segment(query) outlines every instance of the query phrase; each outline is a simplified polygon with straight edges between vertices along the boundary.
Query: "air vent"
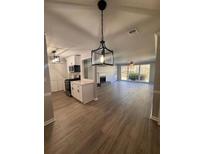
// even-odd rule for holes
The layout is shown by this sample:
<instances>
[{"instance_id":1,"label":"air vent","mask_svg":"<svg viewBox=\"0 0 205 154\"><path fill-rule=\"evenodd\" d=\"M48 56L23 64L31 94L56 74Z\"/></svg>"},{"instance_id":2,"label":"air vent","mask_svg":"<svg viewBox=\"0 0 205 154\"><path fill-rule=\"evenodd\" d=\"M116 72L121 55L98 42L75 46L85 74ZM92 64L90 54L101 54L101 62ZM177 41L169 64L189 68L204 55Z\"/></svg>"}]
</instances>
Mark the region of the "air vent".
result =
<instances>
[{"instance_id":1,"label":"air vent","mask_svg":"<svg viewBox=\"0 0 205 154\"><path fill-rule=\"evenodd\" d=\"M132 29L127 33L132 34L138 33L138 30L135 28Z\"/></svg>"}]
</instances>

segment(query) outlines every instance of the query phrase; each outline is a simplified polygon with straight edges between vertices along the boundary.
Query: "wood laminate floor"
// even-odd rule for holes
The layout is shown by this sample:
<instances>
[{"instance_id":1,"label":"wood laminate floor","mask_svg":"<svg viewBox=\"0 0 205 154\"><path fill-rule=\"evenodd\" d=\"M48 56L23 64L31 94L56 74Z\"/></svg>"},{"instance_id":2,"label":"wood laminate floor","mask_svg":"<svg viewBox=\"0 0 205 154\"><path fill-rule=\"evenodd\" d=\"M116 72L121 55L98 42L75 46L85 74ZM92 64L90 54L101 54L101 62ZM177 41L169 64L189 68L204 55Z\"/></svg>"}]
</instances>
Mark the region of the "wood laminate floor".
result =
<instances>
[{"instance_id":1,"label":"wood laminate floor","mask_svg":"<svg viewBox=\"0 0 205 154\"><path fill-rule=\"evenodd\" d=\"M64 92L57 92L52 94L53 107L54 107L55 122L45 127L45 154L159 154L160 144L160 139L159 126L151 120L149 120L150 110L152 99L152 92L153 88L152 85L140 83L134 83L119 81L112 84L103 86L97 89L99 101L93 101L85 105L81 104L73 98L66 96Z\"/></svg>"}]
</instances>

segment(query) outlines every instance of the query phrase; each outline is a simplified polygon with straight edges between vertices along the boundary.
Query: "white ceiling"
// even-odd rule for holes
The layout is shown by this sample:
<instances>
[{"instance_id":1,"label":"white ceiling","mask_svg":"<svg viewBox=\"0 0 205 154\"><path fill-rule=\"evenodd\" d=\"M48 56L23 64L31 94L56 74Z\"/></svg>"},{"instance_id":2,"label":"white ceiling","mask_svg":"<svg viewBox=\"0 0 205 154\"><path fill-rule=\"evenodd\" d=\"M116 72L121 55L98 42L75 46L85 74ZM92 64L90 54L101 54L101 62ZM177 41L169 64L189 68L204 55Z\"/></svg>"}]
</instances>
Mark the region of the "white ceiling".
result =
<instances>
[{"instance_id":1,"label":"white ceiling","mask_svg":"<svg viewBox=\"0 0 205 154\"><path fill-rule=\"evenodd\" d=\"M154 42L154 33L160 31L160 16L159 14L160 4L159 0L107 0L108 5L104 13L104 32L106 44L109 48L114 50L115 59L115 63L125 63L131 61L139 62L140 61L147 61L155 59ZM91 50L97 48L99 45L100 37L100 13L97 7L98 0L45 0L45 30L47 38L48 50L49 54L54 48L60 48L57 52L60 56L65 57L75 54L88 54ZM127 32L136 27L139 32L131 35Z\"/></svg>"}]
</instances>

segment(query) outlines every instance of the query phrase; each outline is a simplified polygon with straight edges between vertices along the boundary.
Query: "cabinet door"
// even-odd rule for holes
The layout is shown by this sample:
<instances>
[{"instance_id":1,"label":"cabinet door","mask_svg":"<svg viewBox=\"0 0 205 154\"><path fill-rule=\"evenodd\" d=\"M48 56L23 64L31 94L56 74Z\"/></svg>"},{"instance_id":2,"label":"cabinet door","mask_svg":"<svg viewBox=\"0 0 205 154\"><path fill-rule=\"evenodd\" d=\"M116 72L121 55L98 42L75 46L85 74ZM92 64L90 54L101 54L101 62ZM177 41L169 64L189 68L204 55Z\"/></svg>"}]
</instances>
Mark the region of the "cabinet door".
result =
<instances>
[{"instance_id":1,"label":"cabinet door","mask_svg":"<svg viewBox=\"0 0 205 154\"><path fill-rule=\"evenodd\" d=\"M74 90L74 85L71 81L71 94L74 98L75 96L75 90L74 92L75 88Z\"/></svg>"},{"instance_id":2,"label":"cabinet door","mask_svg":"<svg viewBox=\"0 0 205 154\"><path fill-rule=\"evenodd\" d=\"M75 84L71 82L71 92L72 96L76 98L77 99L82 102L82 86L77 84Z\"/></svg>"},{"instance_id":3,"label":"cabinet door","mask_svg":"<svg viewBox=\"0 0 205 154\"><path fill-rule=\"evenodd\" d=\"M75 65L75 58L74 60L75 57L74 56L70 56L69 59L68 64L69 62L69 66Z\"/></svg>"},{"instance_id":4,"label":"cabinet door","mask_svg":"<svg viewBox=\"0 0 205 154\"><path fill-rule=\"evenodd\" d=\"M62 85L63 80L57 80L57 84L58 90L59 91L63 90L63 83Z\"/></svg>"},{"instance_id":5,"label":"cabinet door","mask_svg":"<svg viewBox=\"0 0 205 154\"><path fill-rule=\"evenodd\" d=\"M57 83L57 81L53 80L51 80L51 91L54 92L58 90Z\"/></svg>"},{"instance_id":6,"label":"cabinet door","mask_svg":"<svg viewBox=\"0 0 205 154\"><path fill-rule=\"evenodd\" d=\"M79 92L78 85L75 84L74 88L75 86L75 98L79 100Z\"/></svg>"},{"instance_id":7,"label":"cabinet door","mask_svg":"<svg viewBox=\"0 0 205 154\"><path fill-rule=\"evenodd\" d=\"M78 97L81 102L82 102L82 86L79 86L78 89Z\"/></svg>"},{"instance_id":8,"label":"cabinet door","mask_svg":"<svg viewBox=\"0 0 205 154\"><path fill-rule=\"evenodd\" d=\"M79 100L80 101L82 101L82 90L80 89L82 89L80 85L75 84L71 84L71 92L72 96Z\"/></svg>"},{"instance_id":9,"label":"cabinet door","mask_svg":"<svg viewBox=\"0 0 205 154\"><path fill-rule=\"evenodd\" d=\"M54 70L54 65L53 64L49 64L49 70L50 76L50 80L56 80L55 74L56 76L56 74Z\"/></svg>"},{"instance_id":10,"label":"cabinet door","mask_svg":"<svg viewBox=\"0 0 205 154\"><path fill-rule=\"evenodd\" d=\"M78 85L76 85L76 97L78 100L82 100L80 98L80 86Z\"/></svg>"},{"instance_id":11,"label":"cabinet door","mask_svg":"<svg viewBox=\"0 0 205 154\"><path fill-rule=\"evenodd\" d=\"M70 57L66 58L66 67L68 73L69 71L69 58Z\"/></svg>"},{"instance_id":12,"label":"cabinet door","mask_svg":"<svg viewBox=\"0 0 205 154\"><path fill-rule=\"evenodd\" d=\"M67 66L68 68L71 64L71 57L67 57L66 60Z\"/></svg>"},{"instance_id":13,"label":"cabinet door","mask_svg":"<svg viewBox=\"0 0 205 154\"><path fill-rule=\"evenodd\" d=\"M81 65L81 60L80 56L71 56L66 59L67 61L67 68L68 66L77 65Z\"/></svg>"},{"instance_id":14,"label":"cabinet door","mask_svg":"<svg viewBox=\"0 0 205 154\"><path fill-rule=\"evenodd\" d=\"M73 92L73 98L74 96L77 100L78 99L78 95L77 86L76 84L73 84L73 90L72 88Z\"/></svg>"},{"instance_id":15,"label":"cabinet door","mask_svg":"<svg viewBox=\"0 0 205 154\"><path fill-rule=\"evenodd\" d=\"M94 98L94 84L86 84L88 85L84 85L82 91L83 91L82 94L82 101L83 103L87 103L93 100Z\"/></svg>"},{"instance_id":16,"label":"cabinet door","mask_svg":"<svg viewBox=\"0 0 205 154\"><path fill-rule=\"evenodd\" d=\"M75 56L74 58L75 62L74 60L74 65L81 65L81 61L80 56Z\"/></svg>"}]
</instances>

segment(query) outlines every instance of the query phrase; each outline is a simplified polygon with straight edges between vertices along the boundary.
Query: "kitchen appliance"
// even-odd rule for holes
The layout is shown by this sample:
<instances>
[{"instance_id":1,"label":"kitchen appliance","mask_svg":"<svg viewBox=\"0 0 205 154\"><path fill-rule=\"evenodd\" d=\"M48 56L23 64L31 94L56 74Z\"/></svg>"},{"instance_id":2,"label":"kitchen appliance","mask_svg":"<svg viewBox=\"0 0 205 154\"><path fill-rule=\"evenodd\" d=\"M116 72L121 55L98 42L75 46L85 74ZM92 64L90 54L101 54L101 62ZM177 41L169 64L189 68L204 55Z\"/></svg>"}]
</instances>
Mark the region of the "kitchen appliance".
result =
<instances>
[{"instance_id":1,"label":"kitchen appliance","mask_svg":"<svg viewBox=\"0 0 205 154\"><path fill-rule=\"evenodd\" d=\"M71 65L73 66L69 66L69 72L80 72L80 65Z\"/></svg>"},{"instance_id":2,"label":"kitchen appliance","mask_svg":"<svg viewBox=\"0 0 205 154\"><path fill-rule=\"evenodd\" d=\"M66 95L71 97L72 96L71 93L71 81L75 81L80 80L80 77L78 78L66 79L65 82L65 87Z\"/></svg>"}]
</instances>

